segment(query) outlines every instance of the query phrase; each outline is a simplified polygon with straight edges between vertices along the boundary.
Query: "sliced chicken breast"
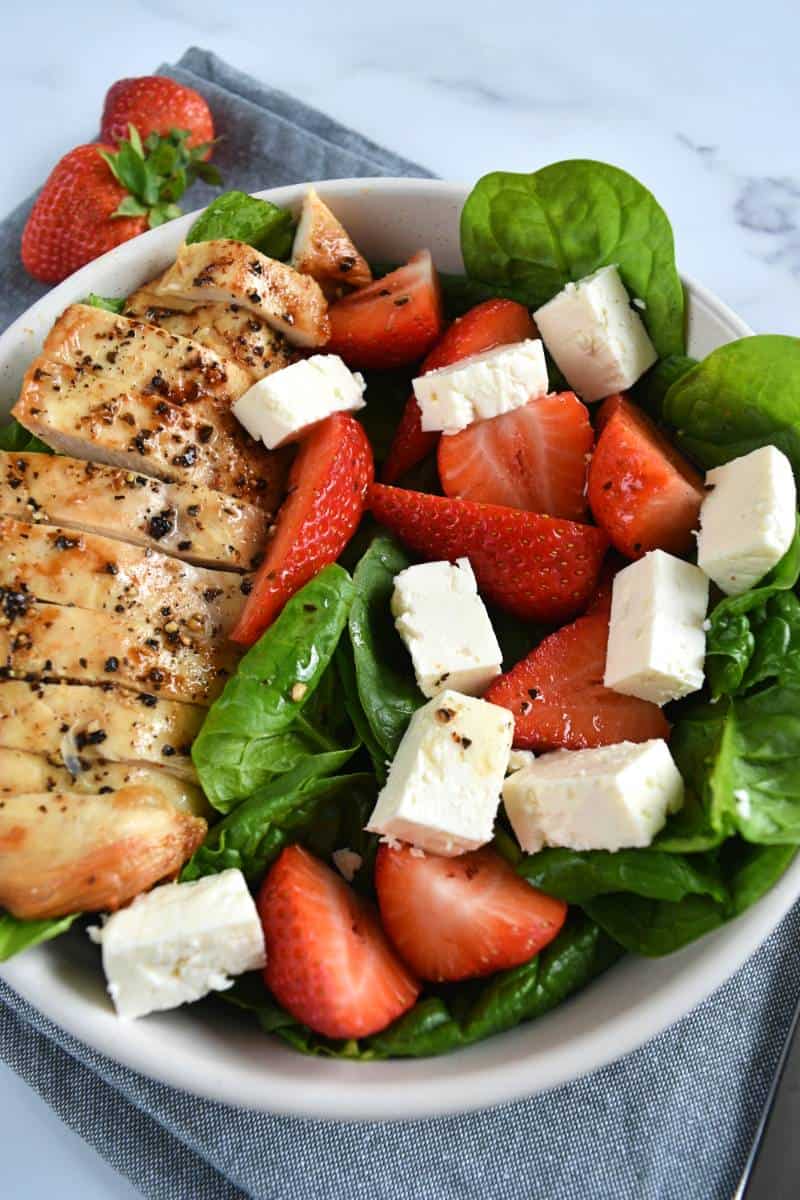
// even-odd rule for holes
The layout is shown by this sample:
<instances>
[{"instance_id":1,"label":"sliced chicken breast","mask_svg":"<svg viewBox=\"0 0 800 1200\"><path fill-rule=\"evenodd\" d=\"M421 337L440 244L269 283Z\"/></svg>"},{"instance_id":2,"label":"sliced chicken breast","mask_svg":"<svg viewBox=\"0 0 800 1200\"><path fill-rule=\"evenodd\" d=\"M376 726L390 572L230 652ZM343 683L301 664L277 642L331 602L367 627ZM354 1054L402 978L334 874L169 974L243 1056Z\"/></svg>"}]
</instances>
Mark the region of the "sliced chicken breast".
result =
<instances>
[{"instance_id":1,"label":"sliced chicken breast","mask_svg":"<svg viewBox=\"0 0 800 1200\"><path fill-rule=\"evenodd\" d=\"M268 452L247 435L230 411L231 403L249 387L249 376L196 343L152 326L85 305L72 305L59 319L45 342L44 351L29 368L13 416L57 451L156 476L167 481L191 481L273 510L285 483L286 458Z\"/></svg>"},{"instance_id":2,"label":"sliced chicken breast","mask_svg":"<svg viewBox=\"0 0 800 1200\"><path fill-rule=\"evenodd\" d=\"M101 762L127 764L159 764L182 779L195 781L196 775L190 756L191 745L206 716L206 709L161 698L152 691L132 692L113 685L101 687L7 680L0 682L0 748L38 753L58 766L66 766L71 775L78 775Z\"/></svg>"},{"instance_id":3,"label":"sliced chicken breast","mask_svg":"<svg viewBox=\"0 0 800 1200\"><path fill-rule=\"evenodd\" d=\"M366 286L372 281L372 273L366 260L357 249L343 226L313 188L309 188L304 198L291 254L291 265L300 272L310 275L318 281L327 297L333 298L350 289Z\"/></svg>"},{"instance_id":4,"label":"sliced chicken breast","mask_svg":"<svg viewBox=\"0 0 800 1200\"><path fill-rule=\"evenodd\" d=\"M155 551L94 534L0 517L0 593L24 593L37 600L125 616L147 625L150 632L168 638L217 638L228 634L242 609L250 578L198 568Z\"/></svg>"},{"instance_id":5,"label":"sliced chicken breast","mask_svg":"<svg viewBox=\"0 0 800 1200\"><path fill-rule=\"evenodd\" d=\"M248 374L251 384L294 361L297 356L284 337L259 316L235 303L215 303L201 304L176 298L167 305L164 298L156 293L160 277L129 297L124 312L125 316L140 319L205 346L224 359L230 360Z\"/></svg>"},{"instance_id":6,"label":"sliced chicken breast","mask_svg":"<svg viewBox=\"0 0 800 1200\"><path fill-rule=\"evenodd\" d=\"M0 591L0 677L8 679L68 680L95 684L114 683L135 691L151 691L175 700L208 705L221 692L227 678L235 670L240 652L230 643L214 643L180 634L156 636L145 625L120 616L32 601L26 593Z\"/></svg>"},{"instance_id":7,"label":"sliced chicken breast","mask_svg":"<svg viewBox=\"0 0 800 1200\"><path fill-rule=\"evenodd\" d=\"M87 794L106 794L128 786L151 787L161 792L170 803L178 810L206 818L211 811L202 791L197 785L182 779L162 767L145 764L96 763L87 765L87 769L73 777L65 767L52 764L43 755L0 747L0 800L6 796L21 794L38 794L59 791Z\"/></svg>"},{"instance_id":8,"label":"sliced chicken breast","mask_svg":"<svg viewBox=\"0 0 800 1200\"><path fill-rule=\"evenodd\" d=\"M156 294L169 300L173 297L205 304L210 301L240 305L281 333L294 345L304 347L320 347L329 339L330 331L326 299L318 283L310 275L302 275L292 267L264 255L243 243L225 239L182 245L174 265L168 269L157 284Z\"/></svg>"},{"instance_id":9,"label":"sliced chicken breast","mask_svg":"<svg viewBox=\"0 0 800 1200\"><path fill-rule=\"evenodd\" d=\"M50 524L112 536L140 546L154 548L191 562L235 571L257 566L267 540L269 515L262 509L193 483L168 483L137 473L66 457L35 453L0 452L0 513L20 521Z\"/></svg>"},{"instance_id":10,"label":"sliced chicken breast","mask_svg":"<svg viewBox=\"0 0 800 1200\"><path fill-rule=\"evenodd\" d=\"M106 794L90 795L58 790L41 793L22 793L0 799L0 906L20 919L44 919L80 912L116 909L165 878L173 878L203 840L207 827L205 820L176 809L158 786L133 784Z\"/></svg>"}]
</instances>

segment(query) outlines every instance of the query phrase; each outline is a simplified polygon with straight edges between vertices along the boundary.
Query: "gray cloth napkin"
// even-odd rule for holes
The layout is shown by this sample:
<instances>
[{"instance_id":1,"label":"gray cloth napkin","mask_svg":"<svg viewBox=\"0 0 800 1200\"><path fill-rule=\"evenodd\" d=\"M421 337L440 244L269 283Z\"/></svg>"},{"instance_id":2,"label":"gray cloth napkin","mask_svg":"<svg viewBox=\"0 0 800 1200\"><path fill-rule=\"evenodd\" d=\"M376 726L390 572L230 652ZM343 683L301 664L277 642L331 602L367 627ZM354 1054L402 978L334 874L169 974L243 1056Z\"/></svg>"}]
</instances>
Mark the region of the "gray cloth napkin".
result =
<instances>
[{"instance_id":1,"label":"gray cloth napkin","mask_svg":"<svg viewBox=\"0 0 800 1200\"><path fill-rule=\"evenodd\" d=\"M466 1116L400 1124L340 1125L263 1115L200 1100L149 1080L105 1058L57 1028L0 981L0 1056L52 1105L61 1118L152 1200L328 1200L518 1200L728 1200L739 1174L800 988L800 905L740 971L719 992L649 1045L590 1077L535 1098ZM247 189L324 177L428 174L292 99L236 72L207 51L190 50L176 67L163 70L206 94L225 138L217 157L229 183ZM0 295L13 297L0 310L0 323L22 310L43 290L25 280L18 262L18 236L28 205L22 205L0 228Z\"/></svg>"}]
</instances>

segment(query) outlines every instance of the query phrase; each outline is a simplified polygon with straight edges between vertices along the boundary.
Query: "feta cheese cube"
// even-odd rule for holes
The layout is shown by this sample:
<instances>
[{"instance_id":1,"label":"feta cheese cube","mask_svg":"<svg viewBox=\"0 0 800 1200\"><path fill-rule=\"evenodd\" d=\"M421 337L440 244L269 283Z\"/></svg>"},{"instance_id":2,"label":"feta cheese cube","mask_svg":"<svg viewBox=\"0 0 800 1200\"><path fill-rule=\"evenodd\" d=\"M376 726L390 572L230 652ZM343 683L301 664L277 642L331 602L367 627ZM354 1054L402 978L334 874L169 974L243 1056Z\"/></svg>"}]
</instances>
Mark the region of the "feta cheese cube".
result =
<instances>
[{"instance_id":1,"label":"feta cheese cube","mask_svg":"<svg viewBox=\"0 0 800 1200\"><path fill-rule=\"evenodd\" d=\"M296 362L259 380L233 404L233 413L252 437L262 440L269 450L297 439L310 426L337 412L354 412L364 407L365 382L360 374L351 372L339 356L319 354Z\"/></svg>"},{"instance_id":2,"label":"feta cheese cube","mask_svg":"<svg viewBox=\"0 0 800 1200\"><path fill-rule=\"evenodd\" d=\"M396 753L385 787L381 791L367 827L369 831L409 843L427 852L450 856L473 850L490 841L513 736L513 715L504 708L447 689L416 711Z\"/></svg>"},{"instance_id":3,"label":"feta cheese cube","mask_svg":"<svg viewBox=\"0 0 800 1200\"><path fill-rule=\"evenodd\" d=\"M130 906L112 914L93 938L102 945L102 958L110 994L120 1017L133 1018L196 1001L210 992L229 989L235 975L265 966L264 938L256 907L241 871L232 869L191 882L166 884L136 898Z\"/></svg>"},{"instance_id":4,"label":"feta cheese cube","mask_svg":"<svg viewBox=\"0 0 800 1200\"><path fill-rule=\"evenodd\" d=\"M706 485L712 489L701 506L698 540L698 564L722 591L730 595L739 594L753 587L786 553L794 536L797 518L797 494L792 468L787 456L774 446L765 446L707 472Z\"/></svg>"},{"instance_id":5,"label":"feta cheese cube","mask_svg":"<svg viewBox=\"0 0 800 1200\"><path fill-rule=\"evenodd\" d=\"M707 577L699 568L657 549L621 570L614 578L604 683L607 688L661 705L689 694L702 687L704 676L705 624L709 587Z\"/></svg>"},{"instance_id":6,"label":"feta cheese cube","mask_svg":"<svg viewBox=\"0 0 800 1200\"><path fill-rule=\"evenodd\" d=\"M634 309L615 265L602 268L580 281L568 283L562 291L534 313L534 319L545 345L573 390L585 401L595 401L628 388L656 361L658 356L639 315Z\"/></svg>"},{"instance_id":7,"label":"feta cheese cube","mask_svg":"<svg viewBox=\"0 0 800 1200\"><path fill-rule=\"evenodd\" d=\"M527 339L468 357L450 366L430 371L413 381L413 389L421 411L422 429L428 431L458 432L475 421L490 418L515 409L548 392L548 372L542 342L538 339Z\"/></svg>"},{"instance_id":8,"label":"feta cheese cube","mask_svg":"<svg viewBox=\"0 0 800 1200\"><path fill-rule=\"evenodd\" d=\"M391 606L396 627L411 656L418 685L425 696L432 697L445 688L469 695L479 695L501 671L502 653L483 602L478 594L476 581L468 558L461 558L454 564L444 561L411 566L395 577Z\"/></svg>"},{"instance_id":9,"label":"feta cheese cube","mask_svg":"<svg viewBox=\"0 0 800 1200\"><path fill-rule=\"evenodd\" d=\"M505 809L520 846L527 853L536 853L545 846L614 852L625 847L647 847L664 825L668 814L676 811L683 805L683 782L665 741L658 739L639 744L625 742L610 746L575 751L561 750L539 756L533 764L510 775L502 789Z\"/></svg>"}]
</instances>

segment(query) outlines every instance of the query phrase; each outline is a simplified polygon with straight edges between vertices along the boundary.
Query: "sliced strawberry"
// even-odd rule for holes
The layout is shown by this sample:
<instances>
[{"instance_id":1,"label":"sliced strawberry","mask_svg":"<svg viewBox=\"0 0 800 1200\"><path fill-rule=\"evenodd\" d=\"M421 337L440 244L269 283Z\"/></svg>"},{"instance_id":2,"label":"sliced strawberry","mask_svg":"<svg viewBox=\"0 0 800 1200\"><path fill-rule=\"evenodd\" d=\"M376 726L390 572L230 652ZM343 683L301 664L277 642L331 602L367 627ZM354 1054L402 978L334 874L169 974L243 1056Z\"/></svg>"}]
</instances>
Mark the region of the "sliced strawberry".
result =
<instances>
[{"instance_id":1,"label":"sliced strawberry","mask_svg":"<svg viewBox=\"0 0 800 1200\"><path fill-rule=\"evenodd\" d=\"M438 468L443 491L449 496L532 511L575 520L585 518L587 507L585 493L588 458L594 439L588 410L572 392L537 397L516 410L472 424L457 434L441 437L438 450Z\"/></svg>"},{"instance_id":2,"label":"sliced strawberry","mask_svg":"<svg viewBox=\"0 0 800 1200\"><path fill-rule=\"evenodd\" d=\"M469 557L482 593L501 607L522 618L552 623L563 622L583 610L593 596L607 543L606 534L594 527L505 507L435 496L377 484L370 489L369 504L376 518L410 548L426 558L454 560L462 556Z\"/></svg>"},{"instance_id":3,"label":"sliced strawberry","mask_svg":"<svg viewBox=\"0 0 800 1200\"><path fill-rule=\"evenodd\" d=\"M535 325L526 307L514 301L497 298L481 303L453 322L427 356L421 365L420 374L452 364L466 357L498 347L538 336ZM393 483L435 449L439 436L438 432L426 432L421 429L421 414L415 397L412 393L407 403L384 466L383 477L386 483Z\"/></svg>"},{"instance_id":4,"label":"sliced strawberry","mask_svg":"<svg viewBox=\"0 0 800 1200\"><path fill-rule=\"evenodd\" d=\"M359 1038L382 1030L411 1007L419 994L419 985L391 948L371 906L351 889L337 873L296 844L285 848L269 873L258 895L258 908L264 930L267 962L263 975L267 986L287 1012L319 1033L332 1038Z\"/></svg>"},{"instance_id":5,"label":"sliced strawberry","mask_svg":"<svg viewBox=\"0 0 800 1200\"><path fill-rule=\"evenodd\" d=\"M421 250L404 266L341 299L330 307L331 335L325 352L339 354L351 367L383 369L403 366L421 358L430 348L441 332L443 321L441 294L437 275L429 251Z\"/></svg>"},{"instance_id":6,"label":"sliced strawberry","mask_svg":"<svg viewBox=\"0 0 800 1200\"><path fill-rule=\"evenodd\" d=\"M489 847L449 859L429 854L418 856L408 847L395 848L380 846L375 867L375 881L383 926L406 964L421 978L437 982L454 981L487 975L527 962L555 937L564 923L568 905L537 890L524 881L501 856Z\"/></svg>"},{"instance_id":7,"label":"sliced strawberry","mask_svg":"<svg viewBox=\"0 0 800 1200\"><path fill-rule=\"evenodd\" d=\"M623 405L631 403L626 393L616 393L606 398L595 412L595 425L596 433L598 437L611 417Z\"/></svg>"},{"instance_id":8,"label":"sliced strawberry","mask_svg":"<svg viewBox=\"0 0 800 1200\"><path fill-rule=\"evenodd\" d=\"M660 708L646 701L615 692L603 686L611 596L609 583L603 582L588 614L548 636L524 659L490 685L484 696L487 701L508 708L515 718L514 747L542 751L562 748L575 750L627 741L637 742L668 737L669 726Z\"/></svg>"},{"instance_id":9,"label":"sliced strawberry","mask_svg":"<svg viewBox=\"0 0 800 1200\"><path fill-rule=\"evenodd\" d=\"M374 471L371 447L362 426L348 414L338 413L322 422L307 435L292 466L288 482L288 495L277 515L275 533L268 545L266 556L254 579L251 593L231 637L242 645L251 645L278 614L288 599L326 565L336 560L359 524Z\"/></svg>"},{"instance_id":10,"label":"sliced strawberry","mask_svg":"<svg viewBox=\"0 0 800 1200\"><path fill-rule=\"evenodd\" d=\"M602 428L590 467L588 491L590 507L596 520L606 531L615 547L629 558L639 558L652 549L661 549L679 555L689 553L693 544L692 531L697 528L700 508L704 495L702 478L642 411L626 399L615 395L604 403L598 418Z\"/></svg>"}]
</instances>

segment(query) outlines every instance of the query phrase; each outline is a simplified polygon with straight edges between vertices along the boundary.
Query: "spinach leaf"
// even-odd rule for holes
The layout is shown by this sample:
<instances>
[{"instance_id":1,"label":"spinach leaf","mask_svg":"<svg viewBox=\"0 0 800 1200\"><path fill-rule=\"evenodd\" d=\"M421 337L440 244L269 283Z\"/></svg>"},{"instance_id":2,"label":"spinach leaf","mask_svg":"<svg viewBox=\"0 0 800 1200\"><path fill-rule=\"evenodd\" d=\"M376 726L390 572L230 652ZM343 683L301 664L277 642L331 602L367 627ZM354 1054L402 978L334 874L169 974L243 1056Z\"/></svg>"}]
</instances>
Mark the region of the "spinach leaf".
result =
<instances>
[{"instance_id":1,"label":"spinach leaf","mask_svg":"<svg viewBox=\"0 0 800 1200\"><path fill-rule=\"evenodd\" d=\"M17 452L32 452L52 454L53 452L47 445L32 434L13 418L11 421L0 427L0 451Z\"/></svg>"},{"instance_id":2,"label":"spinach leaf","mask_svg":"<svg viewBox=\"0 0 800 1200\"><path fill-rule=\"evenodd\" d=\"M353 582L340 565L332 564L292 597L274 623L242 659L237 671L210 709L191 751L203 788L211 804L222 812L228 811L236 801L250 795L275 776L292 769L309 753L340 748L305 717L304 711L326 671L343 630L354 594Z\"/></svg>"},{"instance_id":3,"label":"spinach leaf","mask_svg":"<svg viewBox=\"0 0 800 1200\"><path fill-rule=\"evenodd\" d=\"M234 189L219 196L203 212L191 228L185 240L188 244L218 239L228 239L246 243L270 257L283 260L290 255L294 233L294 224L291 212L266 201Z\"/></svg>"},{"instance_id":4,"label":"spinach leaf","mask_svg":"<svg viewBox=\"0 0 800 1200\"><path fill-rule=\"evenodd\" d=\"M15 955L28 948L54 938L69 929L80 914L76 914L65 917L46 920L21 920L5 912L0 912L0 962L7 961Z\"/></svg>"},{"instance_id":5,"label":"spinach leaf","mask_svg":"<svg viewBox=\"0 0 800 1200\"><path fill-rule=\"evenodd\" d=\"M359 700L374 739L387 758L392 759L414 711L425 701L416 685L410 658L395 628L390 607L394 576L409 565L409 558L390 537L380 536L375 538L357 566L353 578L355 595L349 615L349 631L353 652Z\"/></svg>"},{"instance_id":6,"label":"spinach leaf","mask_svg":"<svg viewBox=\"0 0 800 1200\"><path fill-rule=\"evenodd\" d=\"M411 391L412 373L406 369L391 370L366 370L362 373L366 382L369 401L365 407L355 414L366 430L377 463L381 463L387 455Z\"/></svg>"},{"instance_id":7,"label":"spinach leaf","mask_svg":"<svg viewBox=\"0 0 800 1200\"><path fill-rule=\"evenodd\" d=\"M308 756L296 767L276 779L239 804L210 831L204 843L183 868L182 880L192 880L231 868L240 868L250 884L255 884L286 845L313 830L314 823L324 817L324 808L344 794L369 782L369 776L335 774L345 766L355 751L356 747Z\"/></svg>"},{"instance_id":8,"label":"spinach leaf","mask_svg":"<svg viewBox=\"0 0 800 1200\"><path fill-rule=\"evenodd\" d=\"M728 913L731 917L739 915L769 891L790 865L798 851L795 845L756 846L737 839L733 839L726 843L723 853L729 877L728 883L730 894Z\"/></svg>"},{"instance_id":9,"label":"spinach leaf","mask_svg":"<svg viewBox=\"0 0 800 1200\"><path fill-rule=\"evenodd\" d=\"M650 957L665 955L677 950L723 924L726 919L726 906L706 895L689 894L678 902L661 901L622 893L597 897L585 903L584 910L612 938L628 951Z\"/></svg>"},{"instance_id":10,"label":"spinach leaf","mask_svg":"<svg viewBox=\"0 0 800 1200\"><path fill-rule=\"evenodd\" d=\"M670 386L697 365L697 360L686 355L673 354L659 360L634 386L631 391L632 398L640 407L644 409L657 421L662 421L664 401Z\"/></svg>"},{"instance_id":11,"label":"spinach leaf","mask_svg":"<svg viewBox=\"0 0 800 1200\"><path fill-rule=\"evenodd\" d=\"M503 669L507 670L529 654L552 629L518 617L497 608L493 605L487 604L490 619L501 648Z\"/></svg>"},{"instance_id":12,"label":"spinach leaf","mask_svg":"<svg viewBox=\"0 0 800 1200\"><path fill-rule=\"evenodd\" d=\"M341 691L344 708L355 731L370 757L377 780L381 786L385 783L388 771L387 756L373 734L372 729L361 704L358 688L353 650L350 640L343 638L337 647L334 659L334 664Z\"/></svg>"},{"instance_id":13,"label":"spinach leaf","mask_svg":"<svg viewBox=\"0 0 800 1200\"><path fill-rule=\"evenodd\" d=\"M614 853L602 851L578 851L556 848L549 848L523 858L517 869L531 884L545 892L572 903L581 904L600 895L623 892L656 900L679 901L687 895L705 894L723 902L727 897L726 888L714 863L702 856L685 857L652 849L624 849Z\"/></svg>"},{"instance_id":14,"label":"spinach leaf","mask_svg":"<svg viewBox=\"0 0 800 1200\"><path fill-rule=\"evenodd\" d=\"M740 595L724 597L715 607L711 615L706 648L706 672L713 697L737 693L769 678L780 676L784 671L796 669L800 653L800 605L790 590L795 587L800 576L800 521L794 539L787 553L756 587Z\"/></svg>"},{"instance_id":15,"label":"spinach leaf","mask_svg":"<svg viewBox=\"0 0 800 1200\"><path fill-rule=\"evenodd\" d=\"M303 1053L365 1061L398 1057L418 1057L445 1053L474 1043L543 1015L611 966L620 957L621 949L592 922L578 912L572 914L558 936L541 954L524 965L482 980L438 988L435 994L423 996L412 1009L383 1032L362 1040L339 1041L321 1037L285 1014L254 980L242 980L219 997L257 1015L263 1030L274 1033Z\"/></svg>"},{"instance_id":16,"label":"spinach leaf","mask_svg":"<svg viewBox=\"0 0 800 1200\"><path fill-rule=\"evenodd\" d=\"M492 287L497 292L538 308L571 281L577 280L606 265L616 264L630 296L646 302L641 314L660 357L684 352L684 293L675 263L673 234L668 219L650 192L637 180L614 166L588 160L571 160L553 164L530 174L495 172L480 179L468 197L461 216L461 246L467 275Z\"/></svg>"},{"instance_id":17,"label":"spinach leaf","mask_svg":"<svg viewBox=\"0 0 800 1200\"><path fill-rule=\"evenodd\" d=\"M108 311L113 313L120 314L125 307L126 302L125 298L110 298L102 296L92 292L87 296L83 302L88 305Z\"/></svg>"},{"instance_id":18,"label":"spinach leaf","mask_svg":"<svg viewBox=\"0 0 800 1200\"><path fill-rule=\"evenodd\" d=\"M678 443L705 468L717 466L765 445L773 444L783 451L791 461L796 474L800 476L800 338L780 335L760 335L741 339L718 348L671 386L664 401L664 417L675 429Z\"/></svg>"}]
</instances>

